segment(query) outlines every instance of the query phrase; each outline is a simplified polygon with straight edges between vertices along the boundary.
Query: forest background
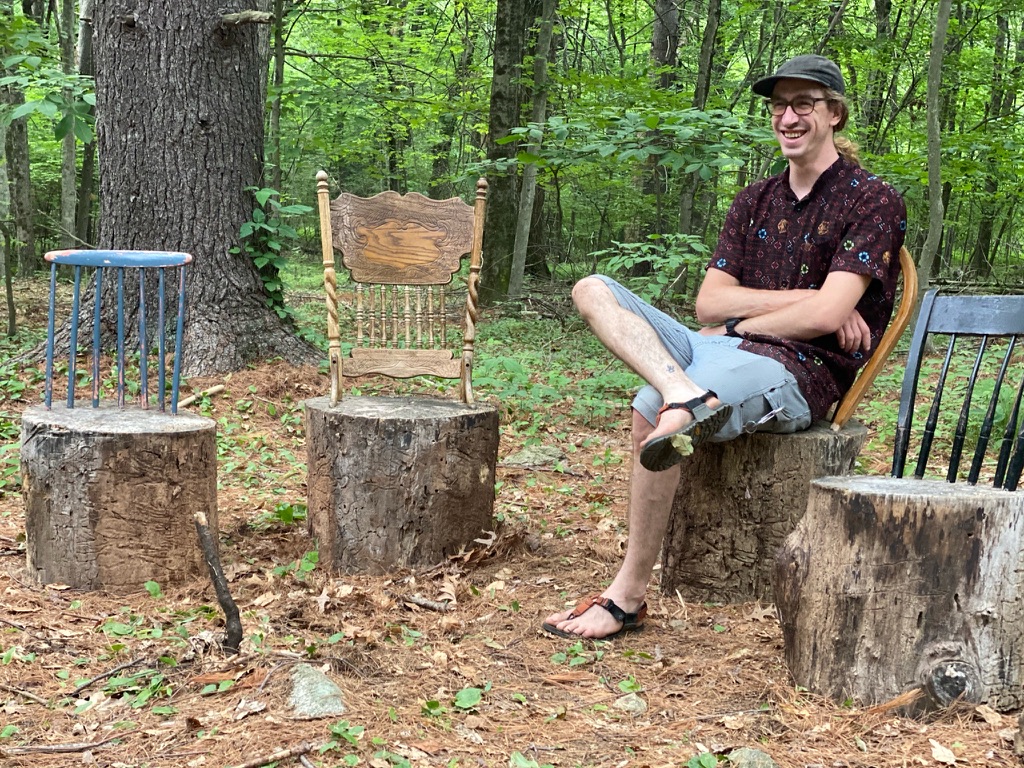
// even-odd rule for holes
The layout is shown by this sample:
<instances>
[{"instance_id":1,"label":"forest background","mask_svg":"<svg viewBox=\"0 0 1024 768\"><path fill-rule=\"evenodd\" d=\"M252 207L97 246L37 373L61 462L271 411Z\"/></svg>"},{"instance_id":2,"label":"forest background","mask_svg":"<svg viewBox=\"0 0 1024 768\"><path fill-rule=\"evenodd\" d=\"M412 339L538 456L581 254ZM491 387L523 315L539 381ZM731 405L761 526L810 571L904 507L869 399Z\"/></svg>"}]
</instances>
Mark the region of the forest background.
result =
<instances>
[{"instance_id":1,"label":"forest background","mask_svg":"<svg viewBox=\"0 0 1024 768\"><path fill-rule=\"evenodd\" d=\"M218 419L221 541L255 655L234 678L277 668L264 649L342 660L339 675L362 723L322 725L238 721L233 700L211 715L208 687L226 692L218 655L174 668L161 662L105 685L108 695L139 715L99 709L85 721L105 739L129 721L167 730L145 752L179 766L178 749L227 764L305 737L335 750L369 727L359 751L368 759L416 736L418 748L480 762L475 729L460 747L447 734L470 721L455 696L484 691L490 764L622 765L640 751L657 764L713 765L732 744L766 745L782 766L892 766L926 762L1017 765L1010 720L952 713L928 725L815 699L794 688L781 660L781 635L764 608L691 604L651 593L657 629L616 651L555 646L535 630L542 616L603 581L622 556L629 442L621 412L637 380L619 370L579 323L501 317L522 305L563 319L571 280L599 269L685 315L729 202L740 186L783 168L764 108L748 86L794 53L819 52L836 59L846 75L853 119L847 132L862 148L862 163L901 190L909 209L908 243L924 279L956 290L1019 291L1024 281L1020 225L1024 11L1018 0L856 0L772 2L640 0L396 0L358 3L219 0L0 0L0 237L11 334L20 320L32 332L0 349L0 555L22 556L23 510L17 498L19 411L39 398L40 380L17 356L40 339L45 303L41 254L58 247L153 248L193 252L185 356L193 393L227 381L224 397L200 397L199 410ZM568 472L501 468L496 511L512 533L472 565L450 565L430 577L338 583L318 568L308 535L292 523L305 513L301 401L327 390L320 370L260 360L320 361L322 335L295 321L302 308L284 296L302 265L309 299L320 299L314 176L324 168L335 192L417 191L470 198L479 175L490 181L483 296L494 309L483 316L477 384L503 407L502 455L538 440L566 447ZM39 694L57 697L108 671L119 646L127 657L153 656L149 644L164 624L185 643L218 622L199 586L128 598L60 593L25 585L8 569L3 586L8 619L1 683L36 696L0 730L0 738L30 744L77 741L78 718L38 718ZM895 356L863 415L873 433L862 468L885 472L901 372ZM458 585L458 627L402 607L401 589L448 589L450 575ZM608 711L614 698L644 685L658 722L652 729ZM140 757L140 735L118 744L124 759ZM15 623L30 619L60 641ZM161 718L177 712L200 731ZM521 366L508 347L533 356Z\"/></svg>"},{"instance_id":2,"label":"forest background","mask_svg":"<svg viewBox=\"0 0 1024 768\"><path fill-rule=\"evenodd\" d=\"M224 324L248 322L267 305L289 326L279 273L289 257L316 261L317 229L312 206L316 170L327 169L334 189L367 195L388 189L470 197L478 175L490 180L482 296L490 304L545 292L546 279L564 282L596 270L616 275L655 300L684 301L694 293L729 202L739 187L782 168L765 109L749 84L795 53L818 52L834 58L846 75L853 119L847 133L861 146L862 164L895 185L908 201L908 245L929 281L1001 291L1024 284L1020 226L1024 10L1012 0L814 1L758 2L655 0L465 0L344 3L318 0L215 4L198 0L169 4L81 0L0 2L0 122L6 163L0 163L0 215L7 276L34 272L49 248L90 246L185 249L254 277L240 291L259 295L259 308L221 318ZM230 343L197 343L190 371L229 370L278 347L229 352ZM196 220L220 239L191 242L182 220ZM208 316L231 299L220 294L190 297ZM179 144L204 157L197 177L193 160L168 150ZM189 195L214 201L206 214L185 200ZM284 357L309 360L309 347L292 346ZM200 148L189 146L199 134L218 134ZM217 58L232 46L243 51L234 61ZM235 120L234 140L216 125ZM243 151L214 154L209 147L237 146ZM148 195L155 200L146 212L135 201Z\"/></svg>"}]
</instances>

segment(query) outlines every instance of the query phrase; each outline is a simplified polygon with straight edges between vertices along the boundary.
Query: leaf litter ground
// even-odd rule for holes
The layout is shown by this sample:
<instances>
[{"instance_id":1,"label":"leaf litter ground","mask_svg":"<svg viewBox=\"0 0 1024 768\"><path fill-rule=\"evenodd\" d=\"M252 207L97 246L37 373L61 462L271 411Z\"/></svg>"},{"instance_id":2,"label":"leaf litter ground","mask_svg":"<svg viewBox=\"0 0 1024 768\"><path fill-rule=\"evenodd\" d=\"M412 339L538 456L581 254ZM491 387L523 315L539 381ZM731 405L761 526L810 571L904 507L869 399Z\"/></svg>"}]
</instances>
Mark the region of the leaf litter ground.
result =
<instances>
[{"instance_id":1,"label":"leaf litter ground","mask_svg":"<svg viewBox=\"0 0 1024 768\"><path fill-rule=\"evenodd\" d=\"M220 551L233 596L242 610L245 639L240 656L226 657L218 645L224 624L208 579L176 587L151 584L125 596L34 585L24 569L24 505L16 491L0 496L0 745L7 766L238 766L305 742L318 748L279 765L347 766L683 766L745 746L764 750L783 768L939 765L1019 765L1011 746L1016 718L966 706L923 721L900 717L892 707L839 706L795 688L785 668L780 630L771 605L703 605L658 592L654 574L646 631L601 644L551 638L538 630L544 616L609 582L623 553L629 456L626 400L612 418L583 427L568 409L552 408L539 431L504 427L499 456L504 460L530 442L557 446L566 458L553 467L498 466L497 529L433 569L376 576L333 576L315 561L314 547L301 519L305 477L301 401L325 393L328 380L319 370L270 363L223 378L189 381L191 392L224 383L225 390L192 406L219 420ZM348 709L340 718L298 721L289 717L290 667L308 662L322 668L341 689ZM885 471L885 439L873 440L861 460L866 471ZM886 371L872 401L892 408L898 371ZM2 406L8 419L39 397L35 384ZM421 606L450 601L449 612Z\"/></svg>"}]
</instances>

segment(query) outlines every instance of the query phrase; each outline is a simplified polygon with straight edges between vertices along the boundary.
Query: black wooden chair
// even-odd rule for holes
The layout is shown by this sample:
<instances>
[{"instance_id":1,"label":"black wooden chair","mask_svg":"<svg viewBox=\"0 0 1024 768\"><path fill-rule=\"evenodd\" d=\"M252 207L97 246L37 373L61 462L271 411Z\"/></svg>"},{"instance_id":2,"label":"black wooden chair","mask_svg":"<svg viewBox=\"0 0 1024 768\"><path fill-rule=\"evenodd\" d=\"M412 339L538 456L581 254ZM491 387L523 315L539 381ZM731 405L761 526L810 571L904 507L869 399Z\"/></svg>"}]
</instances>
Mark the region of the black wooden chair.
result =
<instances>
[{"instance_id":1,"label":"black wooden chair","mask_svg":"<svg viewBox=\"0 0 1024 768\"><path fill-rule=\"evenodd\" d=\"M1021 405L1024 392L1024 350L1017 346L1024 334L1024 296L983 296L941 295L933 289L924 298L907 362L898 414L892 473L892 477L904 477L922 366L930 338L936 335L949 335L946 351L920 439L918 455L913 477L924 478L939 424L944 394L961 395L955 429L950 444L946 480L951 483L957 480L968 437L974 437L974 453L966 478L969 485L977 483L990 446L996 451L992 485L1012 491L1017 488L1024 468L1024 426L1021 422ZM970 376L965 383L952 369L955 346L966 339L975 339L977 350ZM1015 396L1007 374L1016 372L1018 381ZM992 447L994 429L998 434ZM1004 344L992 342L1003 338Z\"/></svg>"},{"instance_id":2,"label":"black wooden chair","mask_svg":"<svg viewBox=\"0 0 1024 768\"><path fill-rule=\"evenodd\" d=\"M867 704L897 700L918 711L946 706L955 701L986 703L1003 712L1024 706L1024 610L1024 581L1019 563L1024 546L1024 493L1016 493L1024 465L1024 430L1021 408L1024 397L1024 296L941 295L933 289L924 297L907 361L897 419L891 477L850 476L813 481L806 514L780 550L775 563L775 598L783 630L786 660L797 684L840 701L850 697ZM918 455L912 476L904 476L911 445Z\"/></svg>"}]
</instances>

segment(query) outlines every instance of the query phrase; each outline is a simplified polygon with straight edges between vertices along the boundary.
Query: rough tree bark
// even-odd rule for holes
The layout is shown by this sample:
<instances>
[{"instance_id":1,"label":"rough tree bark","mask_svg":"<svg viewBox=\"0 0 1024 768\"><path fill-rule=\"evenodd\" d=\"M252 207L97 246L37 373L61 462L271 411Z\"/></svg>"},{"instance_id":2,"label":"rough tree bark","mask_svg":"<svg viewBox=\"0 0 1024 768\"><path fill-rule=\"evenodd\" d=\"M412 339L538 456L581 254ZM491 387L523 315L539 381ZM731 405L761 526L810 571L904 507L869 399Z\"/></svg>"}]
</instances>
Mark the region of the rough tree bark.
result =
<instances>
[{"instance_id":1,"label":"rough tree bark","mask_svg":"<svg viewBox=\"0 0 1024 768\"><path fill-rule=\"evenodd\" d=\"M36 251L28 139L27 116L10 122L6 133L5 146L10 194L10 215L14 223L16 253L14 259L20 274L27 275L41 266ZM0 99L12 108L16 108L25 102L24 94L14 86L0 86Z\"/></svg>"},{"instance_id":2,"label":"rough tree bark","mask_svg":"<svg viewBox=\"0 0 1024 768\"><path fill-rule=\"evenodd\" d=\"M239 226L250 217L255 204L247 187L260 185L263 168L265 75L269 52L257 26L273 17L252 12L225 22L223 16L252 8L241 0L181 0L172 4L150 0L108 0L95 4L94 22L101 216L99 239L100 247L181 250L196 257L188 278L184 370L192 375L239 369L251 361L277 355L295 363L317 360L320 354L297 338L269 306L256 267L246 255L228 253L238 242Z\"/></svg>"},{"instance_id":3,"label":"rough tree bark","mask_svg":"<svg viewBox=\"0 0 1024 768\"><path fill-rule=\"evenodd\" d=\"M75 239L82 247L93 242L93 219L96 155L95 136L92 141L85 143L82 149L82 162L77 193L77 203L75 219ZM79 75L90 76L94 75L93 58L93 26L92 21L94 0L82 0L80 7L77 62ZM94 114L94 109L90 107L89 112Z\"/></svg>"},{"instance_id":4,"label":"rough tree bark","mask_svg":"<svg viewBox=\"0 0 1024 768\"><path fill-rule=\"evenodd\" d=\"M510 298L519 298L522 292L527 253L533 218L538 169L536 164L530 163L524 167L520 192L511 271L508 293ZM533 62L533 99L531 123L542 124L546 119L548 82L547 67L558 0L543 0L542 11ZM540 138L530 141L528 151L535 154L540 150L541 142Z\"/></svg>"},{"instance_id":5,"label":"rough tree bark","mask_svg":"<svg viewBox=\"0 0 1024 768\"><path fill-rule=\"evenodd\" d=\"M68 130L62 141L60 223L61 221L60 243L62 248L71 248L75 246L75 231L77 180L76 153L76 137L73 130ZM58 30L59 36L62 70L67 77L75 74L75 0L61 0ZM72 94L70 88L64 88L64 99L70 101Z\"/></svg>"},{"instance_id":6,"label":"rough tree bark","mask_svg":"<svg viewBox=\"0 0 1024 768\"><path fill-rule=\"evenodd\" d=\"M216 530L216 423L211 419L183 413L173 416L155 410L80 407L71 409L55 403L51 411L40 405L26 409L22 419L21 459L25 505L26 547L29 573L42 584L61 582L80 589L138 590L147 579L166 585L186 581L202 573L202 556L193 525L193 511L204 512Z\"/></svg>"},{"instance_id":7,"label":"rough tree bark","mask_svg":"<svg viewBox=\"0 0 1024 768\"><path fill-rule=\"evenodd\" d=\"M498 416L495 408L483 405L468 405L432 398L346 397L332 408L328 397L306 400L309 526L319 543L322 563L335 570L382 572L398 566L431 566L469 544L493 526L494 481L498 447Z\"/></svg>"},{"instance_id":8,"label":"rough tree bark","mask_svg":"<svg viewBox=\"0 0 1024 768\"><path fill-rule=\"evenodd\" d=\"M771 600L775 553L805 512L811 480L823 476L849 474L868 433L864 425L851 421L839 432L833 432L829 424L821 421L808 430L790 435L755 433L728 442L707 444L683 463L683 474L673 505L663 553L662 590L671 595L677 590L688 599L734 602Z\"/></svg>"}]
</instances>

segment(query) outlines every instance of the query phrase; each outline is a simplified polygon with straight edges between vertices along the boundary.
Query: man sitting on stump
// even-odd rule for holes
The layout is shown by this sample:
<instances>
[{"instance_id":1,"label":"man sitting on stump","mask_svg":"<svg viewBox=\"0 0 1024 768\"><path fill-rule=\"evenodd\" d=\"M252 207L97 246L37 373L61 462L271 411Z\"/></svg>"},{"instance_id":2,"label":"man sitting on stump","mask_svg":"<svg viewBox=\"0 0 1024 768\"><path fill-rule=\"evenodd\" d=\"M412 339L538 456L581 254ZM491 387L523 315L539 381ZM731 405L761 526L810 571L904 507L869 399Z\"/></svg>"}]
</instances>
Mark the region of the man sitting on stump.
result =
<instances>
[{"instance_id":1,"label":"man sitting on stump","mask_svg":"<svg viewBox=\"0 0 1024 768\"><path fill-rule=\"evenodd\" d=\"M648 609L643 597L664 538L684 456L705 441L726 441L753 430L786 433L805 429L845 393L883 335L892 311L906 224L905 204L894 188L859 167L854 144L834 134L845 126L848 116L843 76L835 62L817 55L802 55L785 62L774 75L755 82L753 92L767 98L773 132L789 165L781 174L753 184L738 194L729 211L696 301L697 320L708 325L694 333L602 274L586 277L574 286L572 299L602 344L648 382L632 402L633 463L629 504L629 538L624 563L607 589L580 602L574 609L548 616L543 629L561 636L605 639L641 627Z\"/></svg>"}]
</instances>

